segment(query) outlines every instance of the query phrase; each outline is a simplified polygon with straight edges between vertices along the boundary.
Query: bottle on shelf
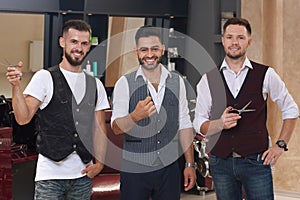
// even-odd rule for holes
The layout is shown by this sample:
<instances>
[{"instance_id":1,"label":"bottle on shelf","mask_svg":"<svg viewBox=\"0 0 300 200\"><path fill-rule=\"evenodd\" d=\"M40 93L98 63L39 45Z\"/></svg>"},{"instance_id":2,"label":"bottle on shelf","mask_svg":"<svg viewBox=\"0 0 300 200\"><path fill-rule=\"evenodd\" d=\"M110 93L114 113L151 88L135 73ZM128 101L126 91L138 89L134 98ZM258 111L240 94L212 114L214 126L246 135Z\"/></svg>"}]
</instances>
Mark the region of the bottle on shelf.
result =
<instances>
[{"instance_id":1,"label":"bottle on shelf","mask_svg":"<svg viewBox=\"0 0 300 200\"><path fill-rule=\"evenodd\" d=\"M95 61L92 63L93 67L93 75L96 76L98 75L98 70L97 61Z\"/></svg>"},{"instance_id":2,"label":"bottle on shelf","mask_svg":"<svg viewBox=\"0 0 300 200\"><path fill-rule=\"evenodd\" d=\"M89 60L88 59L85 70L88 74L93 75L93 73L91 69L91 65Z\"/></svg>"}]
</instances>

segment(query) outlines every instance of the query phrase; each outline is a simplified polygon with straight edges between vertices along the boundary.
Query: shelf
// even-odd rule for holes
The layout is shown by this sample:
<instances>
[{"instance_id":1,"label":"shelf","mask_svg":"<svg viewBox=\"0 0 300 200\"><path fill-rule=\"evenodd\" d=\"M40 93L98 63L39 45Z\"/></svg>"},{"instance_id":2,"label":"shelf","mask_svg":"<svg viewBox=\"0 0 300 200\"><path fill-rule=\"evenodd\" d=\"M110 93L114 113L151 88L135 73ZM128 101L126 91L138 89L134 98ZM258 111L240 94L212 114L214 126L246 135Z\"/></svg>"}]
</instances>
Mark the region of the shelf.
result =
<instances>
[{"instance_id":1,"label":"shelf","mask_svg":"<svg viewBox=\"0 0 300 200\"><path fill-rule=\"evenodd\" d=\"M222 35L220 34L216 34L212 36L213 38L213 42L216 43L222 43Z\"/></svg>"}]
</instances>

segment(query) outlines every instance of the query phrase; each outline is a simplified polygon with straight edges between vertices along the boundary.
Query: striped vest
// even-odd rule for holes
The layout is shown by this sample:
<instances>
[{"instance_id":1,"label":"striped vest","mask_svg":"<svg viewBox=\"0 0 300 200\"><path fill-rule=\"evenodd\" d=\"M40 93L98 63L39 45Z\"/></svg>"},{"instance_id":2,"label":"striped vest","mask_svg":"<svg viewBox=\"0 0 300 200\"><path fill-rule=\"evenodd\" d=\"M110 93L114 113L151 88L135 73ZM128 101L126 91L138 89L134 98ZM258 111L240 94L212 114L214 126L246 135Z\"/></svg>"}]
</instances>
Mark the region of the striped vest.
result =
<instances>
[{"instance_id":1,"label":"striped vest","mask_svg":"<svg viewBox=\"0 0 300 200\"><path fill-rule=\"evenodd\" d=\"M158 162L165 166L170 164L177 160L179 155L178 148L178 135L177 133L179 126L179 76L173 72L172 75L167 78L164 98L161 107L160 112L155 114L148 118L139 121L129 132L124 134L124 145L123 158L129 161L147 166L153 166L157 165L157 158L162 162ZM130 100L129 103L129 114L133 111L139 101L145 99L147 96L147 86L141 75L136 78L136 71L126 75L129 87Z\"/></svg>"}]
</instances>

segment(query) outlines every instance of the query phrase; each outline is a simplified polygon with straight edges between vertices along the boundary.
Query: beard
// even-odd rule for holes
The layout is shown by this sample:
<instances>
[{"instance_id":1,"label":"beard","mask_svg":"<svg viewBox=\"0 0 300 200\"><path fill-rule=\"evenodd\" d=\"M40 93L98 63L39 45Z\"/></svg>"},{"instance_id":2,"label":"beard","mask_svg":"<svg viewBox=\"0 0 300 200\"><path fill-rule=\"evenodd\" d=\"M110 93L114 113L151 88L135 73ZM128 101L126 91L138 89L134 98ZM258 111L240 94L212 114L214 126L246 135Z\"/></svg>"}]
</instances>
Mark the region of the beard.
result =
<instances>
[{"instance_id":1,"label":"beard","mask_svg":"<svg viewBox=\"0 0 300 200\"><path fill-rule=\"evenodd\" d=\"M225 55L234 60L236 60L245 56L246 52L246 50L242 51L240 53L236 54L234 54L234 55L229 52L231 51L226 51L225 53L227 54Z\"/></svg>"},{"instance_id":2,"label":"beard","mask_svg":"<svg viewBox=\"0 0 300 200\"><path fill-rule=\"evenodd\" d=\"M138 57L139 64L145 69L148 70L153 70L157 68L161 62L162 58L162 57L153 56L153 57L150 58L157 60L156 61L154 64L150 65L146 64L146 61L145 60L149 57L142 57L144 58Z\"/></svg>"},{"instance_id":3,"label":"beard","mask_svg":"<svg viewBox=\"0 0 300 200\"><path fill-rule=\"evenodd\" d=\"M65 53L65 57L70 64L75 67L76 66L80 66L83 62L86 56L86 55L80 59L81 58L72 58L71 55L66 52ZM81 54L83 54L82 51Z\"/></svg>"}]
</instances>

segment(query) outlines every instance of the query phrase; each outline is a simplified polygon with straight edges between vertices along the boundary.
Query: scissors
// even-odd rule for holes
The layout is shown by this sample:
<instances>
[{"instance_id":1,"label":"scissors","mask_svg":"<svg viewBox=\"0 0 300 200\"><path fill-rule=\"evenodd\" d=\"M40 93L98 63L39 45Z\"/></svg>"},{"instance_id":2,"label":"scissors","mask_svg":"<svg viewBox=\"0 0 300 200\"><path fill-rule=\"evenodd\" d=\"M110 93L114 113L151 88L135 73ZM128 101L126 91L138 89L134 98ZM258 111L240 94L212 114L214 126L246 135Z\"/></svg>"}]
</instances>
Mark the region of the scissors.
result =
<instances>
[{"instance_id":1,"label":"scissors","mask_svg":"<svg viewBox=\"0 0 300 200\"><path fill-rule=\"evenodd\" d=\"M241 109L237 109L233 108L228 112L231 113L235 113L240 115L245 112L252 112L257 110L253 109L246 109L251 103L252 101L251 100Z\"/></svg>"},{"instance_id":2,"label":"scissors","mask_svg":"<svg viewBox=\"0 0 300 200\"><path fill-rule=\"evenodd\" d=\"M5 63L1 62L0 61L0 65L4 66L5 67L12 67L16 68L17 66L18 65L13 65L9 63L5 58L4 61L5 59ZM22 80L22 77L19 77L19 80Z\"/></svg>"},{"instance_id":3,"label":"scissors","mask_svg":"<svg viewBox=\"0 0 300 200\"><path fill-rule=\"evenodd\" d=\"M146 84L147 96L150 96L149 85L149 81L146 77L146 82L145 80Z\"/></svg>"},{"instance_id":4,"label":"scissors","mask_svg":"<svg viewBox=\"0 0 300 200\"><path fill-rule=\"evenodd\" d=\"M7 67L16 67L16 65L12 65L5 59L4 58L5 62L6 63L0 62L0 65Z\"/></svg>"}]
</instances>

